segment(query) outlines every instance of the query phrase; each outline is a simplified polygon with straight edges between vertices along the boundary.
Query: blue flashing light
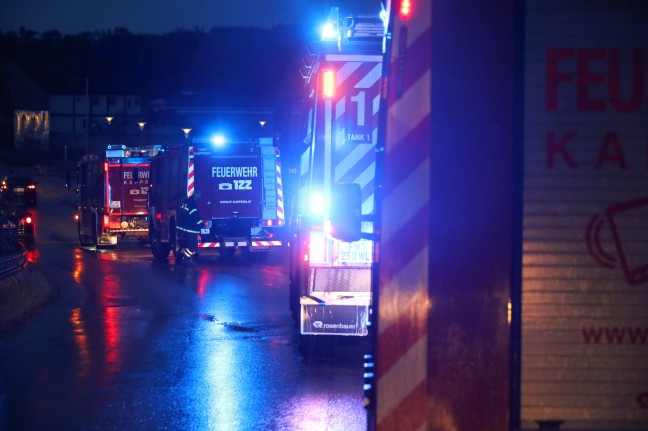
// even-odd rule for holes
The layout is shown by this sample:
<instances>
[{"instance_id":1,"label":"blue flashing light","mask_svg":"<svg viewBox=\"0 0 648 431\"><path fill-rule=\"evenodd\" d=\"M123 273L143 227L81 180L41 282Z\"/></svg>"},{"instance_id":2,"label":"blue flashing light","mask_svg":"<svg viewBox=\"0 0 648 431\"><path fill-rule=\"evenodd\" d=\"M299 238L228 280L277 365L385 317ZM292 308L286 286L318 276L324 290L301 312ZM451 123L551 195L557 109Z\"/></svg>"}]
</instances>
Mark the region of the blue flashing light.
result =
<instances>
[{"instance_id":1,"label":"blue flashing light","mask_svg":"<svg viewBox=\"0 0 648 431\"><path fill-rule=\"evenodd\" d=\"M337 31L333 24L329 22L324 25L322 29L321 40L324 41L336 41L338 36Z\"/></svg>"},{"instance_id":2,"label":"blue flashing light","mask_svg":"<svg viewBox=\"0 0 648 431\"><path fill-rule=\"evenodd\" d=\"M222 135L215 135L210 138L210 142L215 146L218 147L222 147L225 145L226 141L224 136Z\"/></svg>"},{"instance_id":3,"label":"blue flashing light","mask_svg":"<svg viewBox=\"0 0 648 431\"><path fill-rule=\"evenodd\" d=\"M311 197L311 211L313 215L323 215L326 206L324 197L320 194L318 193L314 193Z\"/></svg>"}]
</instances>

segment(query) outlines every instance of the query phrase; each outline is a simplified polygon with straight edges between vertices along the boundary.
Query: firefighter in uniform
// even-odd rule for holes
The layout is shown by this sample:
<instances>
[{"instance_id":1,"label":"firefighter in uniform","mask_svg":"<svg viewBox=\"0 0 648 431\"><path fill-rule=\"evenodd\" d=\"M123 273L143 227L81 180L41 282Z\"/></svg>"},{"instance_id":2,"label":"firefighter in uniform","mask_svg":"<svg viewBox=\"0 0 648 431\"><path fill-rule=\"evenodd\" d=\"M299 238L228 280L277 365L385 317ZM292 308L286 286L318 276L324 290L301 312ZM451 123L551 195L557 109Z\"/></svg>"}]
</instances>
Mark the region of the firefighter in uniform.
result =
<instances>
[{"instance_id":1,"label":"firefighter in uniform","mask_svg":"<svg viewBox=\"0 0 648 431\"><path fill-rule=\"evenodd\" d=\"M196 201L200 199L201 193L196 191L184 201L179 210L177 229L183 233L181 243L181 247L178 252L178 257L180 262L183 258L192 258L196 254L198 246L198 234L200 234L200 230L204 223L198 213Z\"/></svg>"}]
</instances>

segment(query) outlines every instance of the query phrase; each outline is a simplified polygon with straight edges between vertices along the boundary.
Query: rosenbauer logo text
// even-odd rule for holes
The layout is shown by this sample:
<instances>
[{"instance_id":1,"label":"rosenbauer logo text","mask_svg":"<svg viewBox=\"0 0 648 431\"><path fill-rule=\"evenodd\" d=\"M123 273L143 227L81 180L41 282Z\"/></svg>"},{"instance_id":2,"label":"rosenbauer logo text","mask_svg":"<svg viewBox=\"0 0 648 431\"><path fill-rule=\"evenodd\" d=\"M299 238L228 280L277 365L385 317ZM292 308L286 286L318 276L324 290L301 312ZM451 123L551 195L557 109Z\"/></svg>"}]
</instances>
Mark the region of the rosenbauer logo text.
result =
<instances>
[{"instance_id":1,"label":"rosenbauer logo text","mask_svg":"<svg viewBox=\"0 0 648 431\"><path fill-rule=\"evenodd\" d=\"M356 329L358 325L354 325L338 323L333 324L325 323L321 321L313 321L313 326L318 329Z\"/></svg>"}]
</instances>

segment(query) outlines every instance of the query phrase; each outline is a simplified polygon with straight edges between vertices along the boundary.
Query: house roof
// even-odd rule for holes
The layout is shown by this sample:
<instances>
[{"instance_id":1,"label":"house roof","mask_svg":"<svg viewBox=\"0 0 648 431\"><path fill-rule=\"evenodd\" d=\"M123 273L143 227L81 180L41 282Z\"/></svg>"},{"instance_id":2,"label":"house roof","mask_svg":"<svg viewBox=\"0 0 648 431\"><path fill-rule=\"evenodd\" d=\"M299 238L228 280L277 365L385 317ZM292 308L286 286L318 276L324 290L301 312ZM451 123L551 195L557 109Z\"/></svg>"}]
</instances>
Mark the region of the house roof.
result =
<instances>
[{"instance_id":1,"label":"house roof","mask_svg":"<svg viewBox=\"0 0 648 431\"><path fill-rule=\"evenodd\" d=\"M35 111L48 110L48 96L46 92L42 90L38 84L27 76L13 63L0 63L0 87L4 88L4 93L8 96L9 102L16 109L33 110Z\"/></svg>"}]
</instances>

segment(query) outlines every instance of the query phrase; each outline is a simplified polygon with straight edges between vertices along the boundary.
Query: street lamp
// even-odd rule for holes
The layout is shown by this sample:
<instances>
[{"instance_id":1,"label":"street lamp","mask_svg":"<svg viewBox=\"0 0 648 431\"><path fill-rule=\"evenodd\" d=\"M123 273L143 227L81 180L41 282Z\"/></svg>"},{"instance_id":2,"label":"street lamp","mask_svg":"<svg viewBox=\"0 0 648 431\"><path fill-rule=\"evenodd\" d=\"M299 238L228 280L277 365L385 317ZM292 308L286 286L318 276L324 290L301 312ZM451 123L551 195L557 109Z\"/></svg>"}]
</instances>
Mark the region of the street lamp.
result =
<instances>
[{"instance_id":1,"label":"street lamp","mask_svg":"<svg viewBox=\"0 0 648 431\"><path fill-rule=\"evenodd\" d=\"M263 129L264 126L267 122L263 120L261 120L258 122Z\"/></svg>"},{"instance_id":2,"label":"street lamp","mask_svg":"<svg viewBox=\"0 0 648 431\"><path fill-rule=\"evenodd\" d=\"M110 116L106 116L105 118L108 124L108 128L107 139L109 143L110 143L112 136L112 129L111 125L114 118L115 117Z\"/></svg>"},{"instance_id":3,"label":"street lamp","mask_svg":"<svg viewBox=\"0 0 648 431\"><path fill-rule=\"evenodd\" d=\"M142 121L138 122L137 123L139 127L141 132L142 131L143 133L144 129L144 128L146 124L146 122Z\"/></svg>"},{"instance_id":4,"label":"street lamp","mask_svg":"<svg viewBox=\"0 0 648 431\"><path fill-rule=\"evenodd\" d=\"M189 133L190 133L192 129L190 128L184 128L180 129L182 130L185 136L185 138L187 141L189 137Z\"/></svg>"}]
</instances>

